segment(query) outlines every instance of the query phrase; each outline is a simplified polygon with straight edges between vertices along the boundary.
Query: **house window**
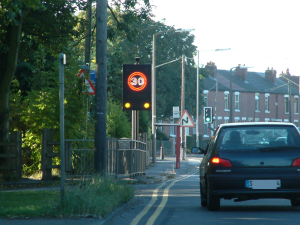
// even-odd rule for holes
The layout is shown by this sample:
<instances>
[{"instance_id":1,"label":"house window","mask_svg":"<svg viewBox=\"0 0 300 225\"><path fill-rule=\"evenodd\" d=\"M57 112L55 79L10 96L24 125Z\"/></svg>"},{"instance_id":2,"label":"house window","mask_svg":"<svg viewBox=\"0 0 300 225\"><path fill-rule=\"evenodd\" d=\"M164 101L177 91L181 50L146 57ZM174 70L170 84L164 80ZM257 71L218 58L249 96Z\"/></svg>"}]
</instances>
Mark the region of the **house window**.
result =
<instances>
[{"instance_id":1,"label":"house window","mask_svg":"<svg viewBox=\"0 0 300 225\"><path fill-rule=\"evenodd\" d=\"M224 96L224 108L225 110L229 110L229 105L228 101L229 97L229 93L226 93L225 91Z\"/></svg>"},{"instance_id":2,"label":"house window","mask_svg":"<svg viewBox=\"0 0 300 225\"><path fill-rule=\"evenodd\" d=\"M224 119L224 123L229 123L229 118L227 117L225 118Z\"/></svg>"},{"instance_id":3,"label":"house window","mask_svg":"<svg viewBox=\"0 0 300 225\"><path fill-rule=\"evenodd\" d=\"M239 92L236 92L235 95L235 110L239 110Z\"/></svg>"},{"instance_id":4,"label":"house window","mask_svg":"<svg viewBox=\"0 0 300 225\"><path fill-rule=\"evenodd\" d=\"M203 95L204 93L204 98L205 106L208 106L208 91L206 90L204 90Z\"/></svg>"},{"instance_id":5,"label":"house window","mask_svg":"<svg viewBox=\"0 0 300 225\"><path fill-rule=\"evenodd\" d=\"M241 120L240 119L239 117L235 117L235 123L237 123Z\"/></svg>"},{"instance_id":6,"label":"house window","mask_svg":"<svg viewBox=\"0 0 300 225\"><path fill-rule=\"evenodd\" d=\"M265 112L269 112L269 94L265 94Z\"/></svg>"},{"instance_id":7,"label":"house window","mask_svg":"<svg viewBox=\"0 0 300 225\"><path fill-rule=\"evenodd\" d=\"M162 131L162 126L160 126L159 128L158 126L158 130ZM162 120L158 120L158 123L162 123Z\"/></svg>"},{"instance_id":8,"label":"house window","mask_svg":"<svg viewBox=\"0 0 300 225\"><path fill-rule=\"evenodd\" d=\"M170 126L170 135L175 135L174 132L174 126ZM173 121L173 123L174 123L174 122Z\"/></svg>"},{"instance_id":9,"label":"house window","mask_svg":"<svg viewBox=\"0 0 300 225\"><path fill-rule=\"evenodd\" d=\"M222 123L222 118L218 118L217 126L220 126Z\"/></svg>"},{"instance_id":10,"label":"house window","mask_svg":"<svg viewBox=\"0 0 300 225\"><path fill-rule=\"evenodd\" d=\"M185 133L187 137L188 134L189 136L189 127L186 127Z\"/></svg>"},{"instance_id":11,"label":"house window","mask_svg":"<svg viewBox=\"0 0 300 225\"><path fill-rule=\"evenodd\" d=\"M288 102L289 104L288 96L285 95L284 98L284 103L285 113L289 113L289 107Z\"/></svg>"},{"instance_id":12,"label":"house window","mask_svg":"<svg viewBox=\"0 0 300 225\"><path fill-rule=\"evenodd\" d=\"M259 111L259 93L256 93L255 96L255 111Z\"/></svg>"},{"instance_id":13,"label":"house window","mask_svg":"<svg viewBox=\"0 0 300 225\"><path fill-rule=\"evenodd\" d=\"M204 124L204 135L208 136L208 124Z\"/></svg>"},{"instance_id":14,"label":"house window","mask_svg":"<svg viewBox=\"0 0 300 225\"><path fill-rule=\"evenodd\" d=\"M298 103L298 98L299 100L298 96L295 96L294 99L294 113L299 113L299 109L298 106L299 108Z\"/></svg>"}]
</instances>

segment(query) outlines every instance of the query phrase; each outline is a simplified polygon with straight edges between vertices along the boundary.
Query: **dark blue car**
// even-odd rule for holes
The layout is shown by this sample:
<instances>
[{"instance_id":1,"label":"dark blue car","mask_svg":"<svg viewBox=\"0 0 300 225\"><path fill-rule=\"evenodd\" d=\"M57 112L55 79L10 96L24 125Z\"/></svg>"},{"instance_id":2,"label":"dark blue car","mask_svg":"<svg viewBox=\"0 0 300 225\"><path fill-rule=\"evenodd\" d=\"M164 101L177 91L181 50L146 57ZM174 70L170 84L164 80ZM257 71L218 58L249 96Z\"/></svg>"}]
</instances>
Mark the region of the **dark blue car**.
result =
<instances>
[{"instance_id":1,"label":"dark blue car","mask_svg":"<svg viewBox=\"0 0 300 225\"><path fill-rule=\"evenodd\" d=\"M236 201L241 201L264 198L279 198L290 199L292 206L300 206L300 136L298 130L293 123L263 122L256 123L242 123L222 124L215 133L210 142L206 150L199 149L205 155L200 165L200 183L201 205L212 211L220 209L220 198L229 199L233 199Z\"/></svg>"}]
</instances>

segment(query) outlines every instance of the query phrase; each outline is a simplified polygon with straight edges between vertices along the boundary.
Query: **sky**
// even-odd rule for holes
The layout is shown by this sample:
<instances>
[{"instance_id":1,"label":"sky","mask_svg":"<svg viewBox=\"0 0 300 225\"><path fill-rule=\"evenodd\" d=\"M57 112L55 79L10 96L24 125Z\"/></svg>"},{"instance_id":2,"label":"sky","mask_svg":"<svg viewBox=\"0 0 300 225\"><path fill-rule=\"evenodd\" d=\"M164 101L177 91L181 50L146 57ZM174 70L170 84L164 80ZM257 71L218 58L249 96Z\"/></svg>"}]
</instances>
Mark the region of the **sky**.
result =
<instances>
[{"instance_id":1,"label":"sky","mask_svg":"<svg viewBox=\"0 0 300 225\"><path fill-rule=\"evenodd\" d=\"M153 7L154 20L159 21L165 20L166 25L173 26L177 29L196 29L192 33L195 37L195 44L199 51L199 64L201 65L211 61L215 63L218 69L222 69L229 70L239 64L249 67L247 71L264 72L269 68L277 71L277 76L289 68L289 72L293 75L300 76L300 0L149 0ZM228 49L232 50L220 51L213 51L216 49ZM195 57L196 62L197 64L197 57Z\"/></svg>"}]
</instances>

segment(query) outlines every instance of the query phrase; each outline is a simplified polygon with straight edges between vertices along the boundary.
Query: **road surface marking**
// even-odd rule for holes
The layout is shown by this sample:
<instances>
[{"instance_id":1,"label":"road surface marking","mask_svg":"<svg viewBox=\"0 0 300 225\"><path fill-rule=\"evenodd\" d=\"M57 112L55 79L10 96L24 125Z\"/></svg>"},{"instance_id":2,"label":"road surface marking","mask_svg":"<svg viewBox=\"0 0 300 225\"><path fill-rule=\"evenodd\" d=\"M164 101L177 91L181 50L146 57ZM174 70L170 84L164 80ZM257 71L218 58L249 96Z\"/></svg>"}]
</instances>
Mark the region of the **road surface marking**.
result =
<instances>
[{"instance_id":1,"label":"road surface marking","mask_svg":"<svg viewBox=\"0 0 300 225\"><path fill-rule=\"evenodd\" d=\"M169 186L165 188L163 194L163 198L160 204L152 215L148 220L146 224L147 225L153 225L156 220L164 208L167 202L169 193L169 189L178 181L184 180L185 179L189 177L189 175L184 175L186 176L183 176L174 180ZM148 205L145 206L145 207L140 214L136 216L130 224L131 225L137 225L140 221L143 218L153 205L157 199L159 189L163 186L163 184L159 186L153 191L152 198ZM190 175L192 175L198 172L198 169L196 169L192 171L191 170Z\"/></svg>"}]
</instances>

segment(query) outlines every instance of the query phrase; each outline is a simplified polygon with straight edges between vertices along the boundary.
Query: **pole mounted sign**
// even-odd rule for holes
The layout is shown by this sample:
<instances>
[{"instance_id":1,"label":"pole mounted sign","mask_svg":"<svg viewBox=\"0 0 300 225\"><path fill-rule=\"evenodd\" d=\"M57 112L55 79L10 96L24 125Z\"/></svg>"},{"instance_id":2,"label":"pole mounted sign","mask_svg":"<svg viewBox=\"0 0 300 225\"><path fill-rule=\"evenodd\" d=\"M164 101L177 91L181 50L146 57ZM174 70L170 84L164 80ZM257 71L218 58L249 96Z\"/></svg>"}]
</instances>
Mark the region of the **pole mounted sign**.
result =
<instances>
[{"instance_id":1,"label":"pole mounted sign","mask_svg":"<svg viewBox=\"0 0 300 225\"><path fill-rule=\"evenodd\" d=\"M183 113L183 114L178 121L177 124L180 124L181 127L195 127L195 125L191 117L187 111L186 109Z\"/></svg>"},{"instance_id":2,"label":"pole mounted sign","mask_svg":"<svg viewBox=\"0 0 300 225\"><path fill-rule=\"evenodd\" d=\"M123 105L123 110L151 110L151 64L123 64Z\"/></svg>"},{"instance_id":3,"label":"pole mounted sign","mask_svg":"<svg viewBox=\"0 0 300 225\"><path fill-rule=\"evenodd\" d=\"M87 69L85 68L81 68L81 69L78 74L77 76L78 76L84 79L85 83L85 85L87 88L90 95L95 95L95 88L93 84L90 79L89 79L85 77L85 73L87 73Z\"/></svg>"},{"instance_id":4,"label":"pole mounted sign","mask_svg":"<svg viewBox=\"0 0 300 225\"><path fill-rule=\"evenodd\" d=\"M173 119L176 119L180 117L179 108L179 106L175 106L177 107L173 107Z\"/></svg>"}]
</instances>

